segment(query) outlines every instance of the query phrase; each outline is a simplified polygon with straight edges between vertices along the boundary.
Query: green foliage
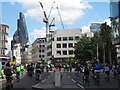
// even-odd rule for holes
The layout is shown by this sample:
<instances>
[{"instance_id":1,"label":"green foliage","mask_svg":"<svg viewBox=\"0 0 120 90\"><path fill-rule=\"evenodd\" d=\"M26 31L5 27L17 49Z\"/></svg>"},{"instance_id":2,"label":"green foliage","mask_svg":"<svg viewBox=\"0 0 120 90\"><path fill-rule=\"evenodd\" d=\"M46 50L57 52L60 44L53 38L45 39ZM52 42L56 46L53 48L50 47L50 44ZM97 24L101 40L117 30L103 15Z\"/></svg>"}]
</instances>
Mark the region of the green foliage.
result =
<instances>
[{"instance_id":1,"label":"green foliage","mask_svg":"<svg viewBox=\"0 0 120 90\"><path fill-rule=\"evenodd\" d=\"M117 56L116 58L117 55L115 46L112 45L111 34L111 28L105 23L103 23L100 28L101 29L100 32L96 32L94 33L94 37L90 38L89 36L88 38L86 34L79 40L74 48L75 48L74 55L75 53L75 60L79 60L76 62L82 63L82 64L86 62L87 61L95 61L97 58L97 46L98 44L99 59L100 63L103 63L104 49L105 51L105 59L106 63L110 63L117 60Z\"/></svg>"}]
</instances>

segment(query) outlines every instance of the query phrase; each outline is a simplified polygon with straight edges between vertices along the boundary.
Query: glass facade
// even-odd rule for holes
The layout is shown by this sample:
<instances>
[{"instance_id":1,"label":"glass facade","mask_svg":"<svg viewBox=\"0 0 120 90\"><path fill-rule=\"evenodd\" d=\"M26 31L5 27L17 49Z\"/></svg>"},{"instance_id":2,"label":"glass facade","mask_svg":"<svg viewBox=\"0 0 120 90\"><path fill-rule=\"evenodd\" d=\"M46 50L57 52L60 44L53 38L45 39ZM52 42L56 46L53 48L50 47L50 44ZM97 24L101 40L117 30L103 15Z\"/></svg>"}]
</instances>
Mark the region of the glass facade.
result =
<instances>
[{"instance_id":1,"label":"glass facade","mask_svg":"<svg viewBox=\"0 0 120 90\"><path fill-rule=\"evenodd\" d=\"M119 0L112 0L110 4L110 17L116 18L115 17L119 16Z\"/></svg>"},{"instance_id":2,"label":"glass facade","mask_svg":"<svg viewBox=\"0 0 120 90\"><path fill-rule=\"evenodd\" d=\"M22 47L22 51L24 51L24 49L29 40L27 29L24 15L22 12L20 12L19 17L19 19L17 21L17 29L13 36L13 40L14 44L19 43L20 43Z\"/></svg>"},{"instance_id":3,"label":"glass facade","mask_svg":"<svg viewBox=\"0 0 120 90\"><path fill-rule=\"evenodd\" d=\"M91 32L95 32L98 31L99 33L101 25L100 23L91 23L90 26L90 30Z\"/></svg>"},{"instance_id":4,"label":"glass facade","mask_svg":"<svg viewBox=\"0 0 120 90\"><path fill-rule=\"evenodd\" d=\"M116 44L120 43L120 42L116 41L116 39L120 38L120 34L119 23L119 0L111 0L110 5L110 11L111 23L112 35L112 39L114 43L112 44Z\"/></svg>"}]
</instances>

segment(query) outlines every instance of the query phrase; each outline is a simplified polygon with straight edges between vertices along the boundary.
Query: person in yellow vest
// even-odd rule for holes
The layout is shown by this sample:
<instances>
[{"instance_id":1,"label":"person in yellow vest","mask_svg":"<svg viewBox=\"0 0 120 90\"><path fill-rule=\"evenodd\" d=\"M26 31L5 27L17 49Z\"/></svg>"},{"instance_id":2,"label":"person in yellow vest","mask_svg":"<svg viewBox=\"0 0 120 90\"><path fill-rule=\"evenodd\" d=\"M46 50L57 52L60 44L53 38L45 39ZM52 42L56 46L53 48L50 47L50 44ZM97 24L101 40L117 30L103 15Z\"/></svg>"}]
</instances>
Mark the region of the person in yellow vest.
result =
<instances>
[{"instance_id":1,"label":"person in yellow vest","mask_svg":"<svg viewBox=\"0 0 120 90\"><path fill-rule=\"evenodd\" d=\"M20 75L21 69L19 63L16 67L16 74L17 82L20 81Z\"/></svg>"},{"instance_id":2,"label":"person in yellow vest","mask_svg":"<svg viewBox=\"0 0 120 90\"><path fill-rule=\"evenodd\" d=\"M21 70L21 74L23 77L24 71L24 65L22 65L20 66Z\"/></svg>"}]
</instances>

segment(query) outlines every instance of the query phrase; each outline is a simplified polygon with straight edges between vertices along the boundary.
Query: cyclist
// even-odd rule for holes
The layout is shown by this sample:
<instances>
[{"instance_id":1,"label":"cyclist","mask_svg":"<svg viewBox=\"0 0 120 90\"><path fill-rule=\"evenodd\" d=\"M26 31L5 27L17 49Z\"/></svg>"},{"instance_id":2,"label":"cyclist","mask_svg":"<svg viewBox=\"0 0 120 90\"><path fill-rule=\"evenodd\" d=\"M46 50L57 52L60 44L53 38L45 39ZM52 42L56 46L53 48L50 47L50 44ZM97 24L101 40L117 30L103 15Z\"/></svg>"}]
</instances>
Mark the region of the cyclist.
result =
<instances>
[{"instance_id":1,"label":"cyclist","mask_svg":"<svg viewBox=\"0 0 120 90\"><path fill-rule=\"evenodd\" d=\"M120 79L120 64L119 62L118 69L118 79Z\"/></svg>"},{"instance_id":2,"label":"cyclist","mask_svg":"<svg viewBox=\"0 0 120 90\"><path fill-rule=\"evenodd\" d=\"M100 71L100 65L97 60L95 64L94 63L95 69L95 73L94 78L96 83L95 84L99 83L97 84L99 84L100 79L99 75Z\"/></svg>"},{"instance_id":3,"label":"cyclist","mask_svg":"<svg viewBox=\"0 0 120 90\"><path fill-rule=\"evenodd\" d=\"M13 80L12 73L13 75L10 64L8 61L4 70L4 72L6 79L6 88L10 88L9 87L13 88ZM10 84L10 85L9 86L9 84Z\"/></svg>"},{"instance_id":4,"label":"cyclist","mask_svg":"<svg viewBox=\"0 0 120 90\"><path fill-rule=\"evenodd\" d=\"M104 68L105 70L105 79L108 79L109 81L109 76L110 70L107 64L106 65Z\"/></svg>"},{"instance_id":5,"label":"cyclist","mask_svg":"<svg viewBox=\"0 0 120 90\"><path fill-rule=\"evenodd\" d=\"M20 81L20 75L21 69L19 63L16 67L16 74L17 82Z\"/></svg>"},{"instance_id":6,"label":"cyclist","mask_svg":"<svg viewBox=\"0 0 120 90\"><path fill-rule=\"evenodd\" d=\"M24 71L24 67L25 66L21 65L21 75L23 75Z\"/></svg>"},{"instance_id":7,"label":"cyclist","mask_svg":"<svg viewBox=\"0 0 120 90\"><path fill-rule=\"evenodd\" d=\"M84 74L83 79L84 85L86 82L89 86L89 65L88 67L87 62L84 66Z\"/></svg>"},{"instance_id":8,"label":"cyclist","mask_svg":"<svg viewBox=\"0 0 120 90\"><path fill-rule=\"evenodd\" d=\"M40 68L41 63L39 62L37 63L36 64L36 80L39 80L39 75L40 77L40 81L41 79L41 66Z\"/></svg>"},{"instance_id":9,"label":"cyclist","mask_svg":"<svg viewBox=\"0 0 120 90\"><path fill-rule=\"evenodd\" d=\"M34 67L33 63L31 63L29 69L29 76L31 76L32 78L34 71Z\"/></svg>"},{"instance_id":10,"label":"cyclist","mask_svg":"<svg viewBox=\"0 0 120 90\"><path fill-rule=\"evenodd\" d=\"M95 67L93 63L91 69L91 74L94 80L94 75Z\"/></svg>"},{"instance_id":11,"label":"cyclist","mask_svg":"<svg viewBox=\"0 0 120 90\"><path fill-rule=\"evenodd\" d=\"M3 80L4 77L3 76L2 69L0 67L0 73Z\"/></svg>"},{"instance_id":12,"label":"cyclist","mask_svg":"<svg viewBox=\"0 0 120 90\"><path fill-rule=\"evenodd\" d=\"M116 78L117 72L117 63L113 63L112 69L114 73L114 78Z\"/></svg>"}]
</instances>

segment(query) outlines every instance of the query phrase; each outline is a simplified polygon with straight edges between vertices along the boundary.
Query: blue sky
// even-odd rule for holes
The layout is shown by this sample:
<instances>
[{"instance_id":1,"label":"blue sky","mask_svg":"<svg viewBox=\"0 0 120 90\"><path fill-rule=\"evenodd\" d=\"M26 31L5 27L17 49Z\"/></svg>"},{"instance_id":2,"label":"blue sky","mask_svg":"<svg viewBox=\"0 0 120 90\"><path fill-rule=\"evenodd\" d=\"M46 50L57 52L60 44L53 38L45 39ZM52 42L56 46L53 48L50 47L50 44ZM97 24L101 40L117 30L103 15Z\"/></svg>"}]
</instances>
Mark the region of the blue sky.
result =
<instances>
[{"instance_id":1,"label":"blue sky","mask_svg":"<svg viewBox=\"0 0 120 90\"><path fill-rule=\"evenodd\" d=\"M31 43L38 37L44 37L45 35L45 25L42 21L43 17L43 12L40 6L39 7L39 3L34 4L27 2L29 3L19 2L2 2L2 23L6 24L9 26L8 37L9 42L8 49L9 51L10 49L10 40L11 40L13 35L17 28L17 20L19 17L19 12L23 12L25 14L26 18L26 22L28 33L29 34ZM80 4L82 6L79 6L80 1L79 3L76 3L74 2L72 6L72 1L74 1L74 0L69 1L69 3L66 2L62 1L64 2L57 2L56 6L59 6L62 19L66 29L81 28L85 29L87 32L86 28L88 28L90 22L101 22L105 21L105 20L109 22L110 10L109 6L109 2L92 2L84 3ZM52 12L50 20L54 17L57 19L55 21L56 25L54 29L62 29L62 28L59 17L57 14L57 12L54 8ZM43 2L43 4L46 11L46 9L49 10L45 12L49 12L50 8L52 4L49 4L49 7L45 1L45 0ZM61 6L64 4L65 4L65 6ZM78 1L80 0L75 0ZM74 5L75 4L77 5Z\"/></svg>"}]
</instances>

